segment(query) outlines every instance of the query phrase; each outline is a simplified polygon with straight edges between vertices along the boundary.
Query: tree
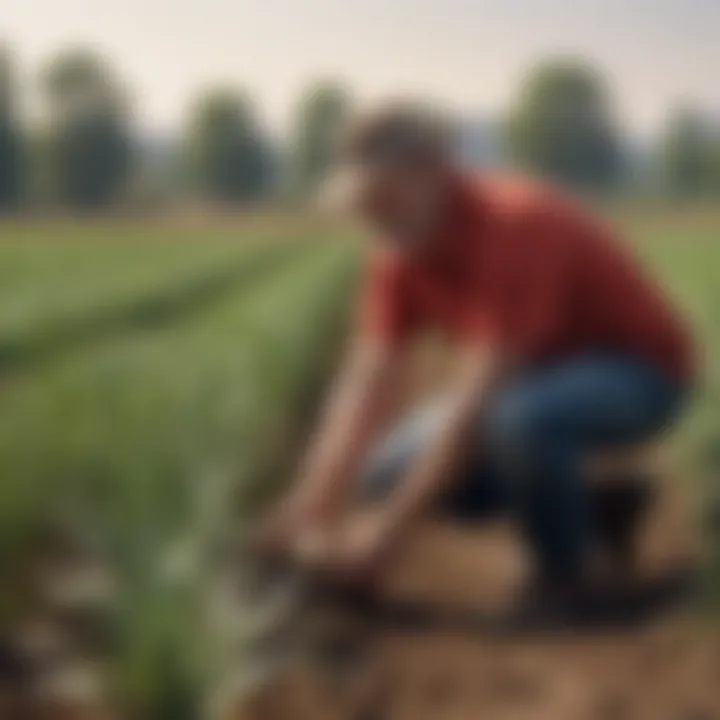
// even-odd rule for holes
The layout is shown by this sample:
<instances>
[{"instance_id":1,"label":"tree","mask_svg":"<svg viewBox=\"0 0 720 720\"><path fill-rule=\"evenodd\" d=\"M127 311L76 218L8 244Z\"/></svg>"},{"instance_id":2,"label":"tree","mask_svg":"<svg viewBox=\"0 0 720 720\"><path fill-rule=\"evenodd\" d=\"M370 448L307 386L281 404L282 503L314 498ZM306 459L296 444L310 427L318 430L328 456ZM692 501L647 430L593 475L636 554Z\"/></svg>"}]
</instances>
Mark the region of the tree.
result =
<instances>
[{"instance_id":1,"label":"tree","mask_svg":"<svg viewBox=\"0 0 720 720\"><path fill-rule=\"evenodd\" d=\"M296 137L293 150L292 179L294 190L301 194L310 193L317 189L330 167L338 132L347 114L350 103L348 94L340 85L329 83L319 83L308 89L299 104L296 122Z\"/></svg>"},{"instance_id":2,"label":"tree","mask_svg":"<svg viewBox=\"0 0 720 720\"><path fill-rule=\"evenodd\" d=\"M205 198L222 203L246 202L259 199L265 195L269 187L271 163L269 144L260 127L249 99L233 90L218 89L207 93L197 102L192 112L186 144L192 183Z\"/></svg>"},{"instance_id":3,"label":"tree","mask_svg":"<svg viewBox=\"0 0 720 720\"><path fill-rule=\"evenodd\" d=\"M124 93L117 79L103 60L90 52L74 50L62 54L52 62L44 74L43 83L50 122L47 140L44 144L55 198L61 203L76 209L98 209L116 202L128 180L132 162L132 143Z\"/></svg>"},{"instance_id":4,"label":"tree","mask_svg":"<svg viewBox=\"0 0 720 720\"><path fill-rule=\"evenodd\" d=\"M716 126L711 142L710 156L711 178L710 182L713 194L716 196L720 196L720 128Z\"/></svg>"},{"instance_id":5,"label":"tree","mask_svg":"<svg viewBox=\"0 0 720 720\"><path fill-rule=\"evenodd\" d=\"M689 196L705 194L713 190L716 182L717 165L720 160L719 144L699 111L686 107L679 107L670 114L661 145L661 163L667 188L673 193L680 196Z\"/></svg>"},{"instance_id":6,"label":"tree","mask_svg":"<svg viewBox=\"0 0 720 720\"><path fill-rule=\"evenodd\" d=\"M12 74L12 64L8 52L0 49L0 211L16 207L20 200L22 187L22 138L16 113L15 90Z\"/></svg>"},{"instance_id":7,"label":"tree","mask_svg":"<svg viewBox=\"0 0 720 720\"><path fill-rule=\"evenodd\" d=\"M581 62L572 60L553 60L542 64L531 72L523 86L507 120L506 137L511 157L523 168L561 183L573 186L583 190L606 190L613 186L619 178L621 167L621 147L610 111L607 87L596 70Z\"/></svg>"}]
</instances>

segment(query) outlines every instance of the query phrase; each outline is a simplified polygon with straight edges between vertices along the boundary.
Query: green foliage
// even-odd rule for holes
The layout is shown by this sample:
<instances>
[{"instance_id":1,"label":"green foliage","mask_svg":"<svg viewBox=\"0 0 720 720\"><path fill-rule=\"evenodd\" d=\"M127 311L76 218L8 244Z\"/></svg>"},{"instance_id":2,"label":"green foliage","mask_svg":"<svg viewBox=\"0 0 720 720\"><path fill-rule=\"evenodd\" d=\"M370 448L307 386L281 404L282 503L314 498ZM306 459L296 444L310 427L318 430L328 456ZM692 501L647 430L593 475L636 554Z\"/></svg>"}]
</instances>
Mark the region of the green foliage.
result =
<instances>
[{"instance_id":1,"label":"green foliage","mask_svg":"<svg viewBox=\"0 0 720 720\"><path fill-rule=\"evenodd\" d=\"M2 558L19 557L39 530L55 519L81 531L84 539L112 568L116 588L104 615L116 641L107 651L112 689L133 718L200 718L199 702L231 660L225 653L227 627L212 631L205 626L206 596L214 552L238 520L240 493L265 480L288 459L280 451L293 425L302 418L307 389L316 385L334 351L344 316L354 258L345 243L321 244L313 237L283 238L273 244L259 237L246 244L229 243L231 232L197 231L192 243L185 229L146 231L142 242L123 239L127 229L82 225L35 247L19 228L16 244L0 247L0 271L21 276L7 291L4 308L20 310L23 296L48 289L55 302L24 307L35 334L45 327L51 332L64 315L90 316L106 302L129 309L144 298L164 294L163 287L192 287L202 277L235 268L235 281L198 306L190 305L151 328L141 324L116 327L101 341L85 344L16 376L5 389L6 412L0 420L0 463L5 477L0 498L0 574L9 571ZM60 288L60 279L69 272L72 281ZM53 304L63 308L59 318L53 317ZM76 267L84 254L89 268ZM177 247L178 261L166 252ZM94 281L104 277L111 290ZM163 258L175 268L165 269Z\"/></svg>"},{"instance_id":2,"label":"green foliage","mask_svg":"<svg viewBox=\"0 0 720 720\"><path fill-rule=\"evenodd\" d=\"M15 89L12 73L11 61L7 52L0 47L0 211L17 207L21 198L22 186L22 140L16 112L16 104Z\"/></svg>"},{"instance_id":3,"label":"green foliage","mask_svg":"<svg viewBox=\"0 0 720 720\"><path fill-rule=\"evenodd\" d=\"M621 148L609 105L607 89L600 75L591 67L579 61L567 60L554 60L542 64L530 74L523 85L507 120L507 142L512 158L525 169L558 182L584 190L608 190L618 181L621 168Z\"/></svg>"},{"instance_id":4,"label":"green foliage","mask_svg":"<svg viewBox=\"0 0 720 720\"><path fill-rule=\"evenodd\" d=\"M296 253L305 252L306 243L289 244L267 240L237 245L219 239L181 243L183 233L169 233L177 242L168 258L167 232L144 237L143 243L113 243L111 234L96 230L93 244L73 239L63 244L59 233L54 248L30 241L2 245L0 266L16 278L4 288L0 328L0 344L22 361L0 368L7 381L9 369L18 371L17 389L29 404L18 410L13 427L21 434L10 442L20 454L34 434L53 445L53 452L87 454L73 472L79 480L85 473L97 479L97 454L104 442L96 420L114 408L113 393L117 388L115 372L129 369L129 354L119 351L106 356L106 344L137 333L142 340L172 333L178 324L200 318L237 289L250 290L253 281L282 263L291 263ZM0 494L0 552L18 546L17 519L26 539L31 536L45 517L32 500L40 482L63 477L62 461L55 455L57 475L44 463L14 464L5 456L5 469L13 468L13 481L6 481ZM95 421L88 415L67 435L62 438L50 428L68 412L81 412L85 401L98 402ZM150 413L149 397L122 393L115 398L128 400L130 410ZM85 399L63 405L58 399L73 388L65 380L74 377L77 392L87 392ZM82 351L90 352L87 366L76 376L66 374L63 369L84 363ZM149 356L137 353L136 373L149 372ZM222 285L209 284L210 295L195 290L208 288L207 280L221 277ZM87 266L71 268L84 255ZM149 339L139 344L146 349L153 345ZM77 445L69 436L88 440ZM134 350L137 343L128 342L124 347ZM81 353L81 359L73 362L75 353ZM52 424L42 429L36 422ZM25 442L17 442L26 430ZM34 474L35 482L24 473ZM106 369L95 374L100 365ZM0 576L5 566L0 562Z\"/></svg>"},{"instance_id":5,"label":"green foliage","mask_svg":"<svg viewBox=\"0 0 720 720\"><path fill-rule=\"evenodd\" d=\"M74 209L89 210L101 209L117 201L127 182L133 158L132 141L126 113L124 93L111 70L102 59L89 52L74 50L63 53L52 62L44 74L44 88L50 125L46 142L40 146L46 153L42 161L47 167L47 174L51 179L53 196L58 202Z\"/></svg>"},{"instance_id":6,"label":"green foliage","mask_svg":"<svg viewBox=\"0 0 720 720\"><path fill-rule=\"evenodd\" d=\"M661 148L661 156L663 175L667 189L674 194L683 197L701 196L720 190L720 131L712 132L709 125L700 112L688 107L682 107L675 110L669 117Z\"/></svg>"},{"instance_id":7,"label":"green foliage","mask_svg":"<svg viewBox=\"0 0 720 720\"><path fill-rule=\"evenodd\" d=\"M349 95L341 86L330 83L320 83L309 88L301 100L297 112L294 146L292 149L293 165L291 170L293 191L301 195L309 194L315 191L326 175L330 166L339 130L348 112L350 103Z\"/></svg>"},{"instance_id":8,"label":"green foliage","mask_svg":"<svg viewBox=\"0 0 720 720\"><path fill-rule=\"evenodd\" d=\"M198 101L192 113L187 141L187 148L192 180L202 196L213 201L224 203L246 202L259 199L267 192L270 179L271 161L269 144L252 109L249 99L230 90L216 90L208 93Z\"/></svg>"},{"instance_id":9,"label":"green foliage","mask_svg":"<svg viewBox=\"0 0 720 720\"><path fill-rule=\"evenodd\" d=\"M127 243L116 247L94 249L76 238L59 252L57 247L45 245L36 238L34 249L37 255L25 249L21 251L10 241L0 250L0 262L16 263L16 275L0 290L0 301L6 303L0 314L0 373L8 374L45 364L75 349L129 330L158 328L210 305L240 282L248 280L290 254L285 245L270 238L240 246L235 243L213 242L210 249L199 246L196 241L176 244L169 258L166 247L143 240L143 263L137 264L138 245L128 238ZM47 285L32 289L23 284L30 272L38 279L42 271ZM73 257L82 259L82 265L71 265ZM114 255L116 264L108 269L107 264Z\"/></svg>"},{"instance_id":10,"label":"green foliage","mask_svg":"<svg viewBox=\"0 0 720 720\"><path fill-rule=\"evenodd\" d=\"M655 266L667 289L684 309L692 328L698 359L699 382L692 395L690 407L676 440L678 459L677 466L681 471L673 481L685 483L693 504L696 522L702 525L706 591L703 601L715 614L720 608L720 422L720 366L716 360L720 355L720 320L717 309L720 299L720 286L718 270L720 266L720 247L717 242L720 217L715 209L700 210L676 216L671 212L663 212L656 222L639 222L632 228L648 263Z\"/></svg>"}]
</instances>

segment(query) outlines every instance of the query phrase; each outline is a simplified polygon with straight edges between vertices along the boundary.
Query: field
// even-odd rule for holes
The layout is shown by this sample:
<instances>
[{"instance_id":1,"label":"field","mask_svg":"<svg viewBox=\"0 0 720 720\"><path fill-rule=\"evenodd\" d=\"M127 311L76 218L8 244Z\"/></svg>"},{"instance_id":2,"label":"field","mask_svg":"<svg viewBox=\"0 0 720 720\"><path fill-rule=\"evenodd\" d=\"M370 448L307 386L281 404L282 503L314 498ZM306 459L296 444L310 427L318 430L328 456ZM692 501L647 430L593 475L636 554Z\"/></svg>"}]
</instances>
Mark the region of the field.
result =
<instances>
[{"instance_id":1,"label":"field","mask_svg":"<svg viewBox=\"0 0 720 720\"><path fill-rule=\"evenodd\" d=\"M264 494L281 483L305 432L320 389L339 355L357 266L357 246L347 231L287 218L281 222L263 221L27 223L0 224L0 377L3 413L0 417L0 631L40 636L71 662L93 656L104 690L132 718L199 718L199 699L218 676L236 670L221 637L201 623L218 549ZM672 479L706 516L715 499L713 483L720 468L720 374L715 360L720 356L720 210L656 212L625 209L615 218L687 311L708 351L707 381L675 443L678 474ZM101 622L69 630L56 621L57 607L94 602L101 607ZM712 536L703 542L708 567L707 598L714 592Z\"/></svg>"}]
</instances>

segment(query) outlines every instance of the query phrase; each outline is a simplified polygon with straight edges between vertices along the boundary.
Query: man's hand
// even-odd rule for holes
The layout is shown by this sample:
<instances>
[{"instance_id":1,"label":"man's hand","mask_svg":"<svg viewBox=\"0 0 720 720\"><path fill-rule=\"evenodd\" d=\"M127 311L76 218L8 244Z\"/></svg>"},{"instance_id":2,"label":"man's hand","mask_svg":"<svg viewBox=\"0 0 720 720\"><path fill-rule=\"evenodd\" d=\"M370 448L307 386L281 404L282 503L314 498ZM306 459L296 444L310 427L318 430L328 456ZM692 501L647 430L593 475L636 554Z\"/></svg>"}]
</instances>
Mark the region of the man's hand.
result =
<instances>
[{"instance_id":1,"label":"man's hand","mask_svg":"<svg viewBox=\"0 0 720 720\"><path fill-rule=\"evenodd\" d=\"M288 555L296 531L293 523L282 511L278 511L263 520L257 529L252 533L252 549L258 556L274 559L281 559Z\"/></svg>"},{"instance_id":2,"label":"man's hand","mask_svg":"<svg viewBox=\"0 0 720 720\"><path fill-rule=\"evenodd\" d=\"M327 528L316 528L301 535L294 549L295 560L312 571L321 573L331 581L342 585L365 586L373 583L384 568L392 549L391 534L384 521L384 516L380 513L357 514L340 524Z\"/></svg>"},{"instance_id":3,"label":"man's hand","mask_svg":"<svg viewBox=\"0 0 720 720\"><path fill-rule=\"evenodd\" d=\"M277 507L260 525L253 538L253 548L259 555L279 559L286 559L292 557L301 537L312 533L315 529L324 527L325 523L319 509L307 504L302 505L297 502L286 502Z\"/></svg>"}]
</instances>

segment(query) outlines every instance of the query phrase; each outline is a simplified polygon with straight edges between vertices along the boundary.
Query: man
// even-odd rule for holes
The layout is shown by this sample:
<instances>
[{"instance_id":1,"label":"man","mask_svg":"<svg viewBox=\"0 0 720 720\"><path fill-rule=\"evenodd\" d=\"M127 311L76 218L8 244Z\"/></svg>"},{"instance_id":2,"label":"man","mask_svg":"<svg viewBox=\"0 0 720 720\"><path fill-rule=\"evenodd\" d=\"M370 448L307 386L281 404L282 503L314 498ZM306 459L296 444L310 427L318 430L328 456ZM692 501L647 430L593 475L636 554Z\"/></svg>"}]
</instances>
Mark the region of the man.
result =
<instances>
[{"instance_id":1,"label":"man","mask_svg":"<svg viewBox=\"0 0 720 720\"><path fill-rule=\"evenodd\" d=\"M370 581L416 520L440 506L471 517L499 498L514 512L535 555L543 585L562 590L582 586L594 532L582 460L593 449L642 441L659 432L675 419L693 378L693 357L685 327L661 292L608 230L570 201L530 181L470 176L453 163L445 130L431 115L410 106L396 106L364 118L348 133L341 160L353 181L350 195L354 212L378 231L358 314L355 342L299 480L266 529L266 543L325 566L345 581ZM425 329L442 332L457 349L451 388L442 403L408 419L374 450L384 404L402 370L401 358L409 340ZM358 489L383 501L369 523L347 521Z\"/></svg>"}]
</instances>

